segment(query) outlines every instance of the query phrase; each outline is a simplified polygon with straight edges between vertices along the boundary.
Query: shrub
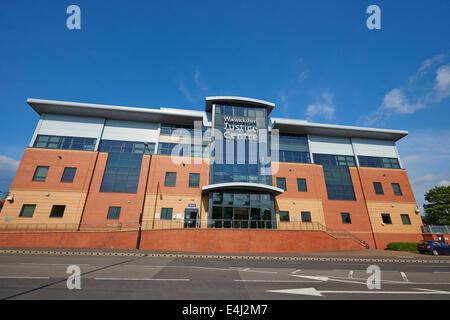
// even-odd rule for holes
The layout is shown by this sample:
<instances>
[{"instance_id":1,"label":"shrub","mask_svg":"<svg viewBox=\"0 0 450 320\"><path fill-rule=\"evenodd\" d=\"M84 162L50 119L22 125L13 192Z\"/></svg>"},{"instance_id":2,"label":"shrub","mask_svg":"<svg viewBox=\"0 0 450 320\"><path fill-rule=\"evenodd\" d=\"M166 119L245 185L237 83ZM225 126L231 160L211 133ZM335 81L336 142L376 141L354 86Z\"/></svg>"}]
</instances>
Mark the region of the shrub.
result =
<instances>
[{"instance_id":1,"label":"shrub","mask_svg":"<svg viewBox=\"0 0 450 320\"><path fill-rule=\"evenodd\" d=\"M388 244L387 243L386 250L401 251L417 251L417 243L415 242L392 242Z\"/></svg>"}]
</instances>

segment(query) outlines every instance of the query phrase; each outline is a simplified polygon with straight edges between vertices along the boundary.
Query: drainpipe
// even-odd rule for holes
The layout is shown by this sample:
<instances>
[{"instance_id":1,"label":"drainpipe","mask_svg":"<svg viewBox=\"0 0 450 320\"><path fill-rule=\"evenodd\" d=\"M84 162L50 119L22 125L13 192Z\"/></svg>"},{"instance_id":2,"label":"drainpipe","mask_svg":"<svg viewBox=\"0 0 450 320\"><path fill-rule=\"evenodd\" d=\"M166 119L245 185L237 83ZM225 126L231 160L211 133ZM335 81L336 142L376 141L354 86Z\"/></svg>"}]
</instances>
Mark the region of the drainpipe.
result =
<instances>
[{"instance_id":1,"label":"drainpipe","mask_svg":"<svg viewBox=\"0 0 450 320\"><path fill-rule=\"evenodd\" d=\"M140 245L142 229L143 212L144 212L145 203L147 191L149 178L151 165L152 159L152 155L150 150L149 149L149 143L145 142L144 145L149 152L149 157L150 155L149 161L147 174L143 200L142 207L139 218L139 227L137 239L136 249L140 249Z\"/></svg>"}]
</instances>

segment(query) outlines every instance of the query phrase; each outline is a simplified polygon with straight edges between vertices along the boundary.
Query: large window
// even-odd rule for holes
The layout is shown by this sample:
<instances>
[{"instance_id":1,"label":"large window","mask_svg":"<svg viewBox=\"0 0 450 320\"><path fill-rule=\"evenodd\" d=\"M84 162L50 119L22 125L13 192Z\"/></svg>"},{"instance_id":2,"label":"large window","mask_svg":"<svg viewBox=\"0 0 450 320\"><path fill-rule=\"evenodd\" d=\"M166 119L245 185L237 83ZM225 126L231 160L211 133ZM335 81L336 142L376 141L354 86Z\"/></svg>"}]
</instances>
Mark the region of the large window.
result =
<instances>
[{"instance_id":1,"label":"large window","mask_svg":"<svg viewBox=\"0 0 450 320\"><path fill-rule=\"evenodd\" d=\"M109 207L107 215L107 219L113 219L111 220L120 219L121 207L117 207L111 206L113 207Z\"/></svg>"},{"instance_id":2,"label":"large window","mask_svg":"<svg viewBox=\"0 0 450 320\"><path fill-rule=\"evenodd\" d=\"M277 187L284 190L287 190L286 185L286 178L282 177L277 177L276 180Z\"/></svg>"},{"instance_id":3,"label":"large window","mask_svg":"<svg viewBox=\"0 0 450 320\"><path fill-rule=\"evenodd\" d=\"M61 180L61 182L66 182L70 183L73 182L76 172L77 168L67 167L63 169L65 170L64 171Z\"/></svg>"},{"instance_id":4,"label":"large window","mask_svg":"<svg viewBox=\"0 0 450 320\"><path fill-rule=\"evenodd\" d=\"M170 143L164 143L160 142L158 145L158 154L163 155L172 155L173 149L178 146L175 154L176 156L191 157L209 157L209 149L208 145L194 145Z\"/></svg>"},{"instance_id":5,"label":"large window","mask_svg":"<svg viewBox=\"0 0 450 320\"><path fill-rule=\"evenodd\" d=\"M166 220L171 220L172 218L172 216L173 208L162 208L161 211L161 219Z\"/></svg>"},{"instance_id":6,"label":"large window","mask_svg":"<svg viewBox=\"0 0 450 320\"><path fill-rule=\"evenodd\" d=\"M165 179L165 184L163 185L170 187L175 187L176 185L176 173L174 172L166 172Z\"/></svg>"},{"instance_id":7,"label":"large window","mask_svg":"<svg viewBox=\"0 0 450 320\"><path fill-rule=\"evenodd\" d=\"M352 201L356 200L349 168L349 166L355 166L355 162L354 157L350 156L319 154L313 154L315 164L321 164L323 167L324 174L328 197L329 200L348 200Z\"/></svg>"},{"instance_id":8,"label":"large window","mask_svg":"<svg viewBox=\"0 0 450 320\"><path fill-rule=\"evenodd\" d=\"M67 206L63 205L54 205L52 208L50 215L50 218L62 218L64 214L65 208Z\"/></svg>"},{"instance_id":9,"label":"large window","mask_svg":"<svg viewBox=\"0 0 450 320\"><path fill-rule=\"evenodd\" d=\"M108 158L100 191L105 192L132 193L136 193L137 191L142 161L142 157L146 150L144 143L140 143L121 141L102 140L99 147L99 151L104 152L109 152ZM149 146L151 153L155 144Z\"/></svg>"},{"instance_id":10,"label":"large window","mask_svg":"<svg viewBox=\"0 0 450 320\"><path fill-rule=\"evenodd\" d=\"M45 181L46 179L47 174L49 170L49 167L47 166L38 166L35 171L33 178L33 181Z\"/></svg>"},{"instance_id":11,"label":"large window","mask_svg":"<svg viewBox=\"0 0 450 320\"><path fill-rule=\"evenodd\" d=\"M392 187L393 189L394 195L401 196L402 194L402 192L399 184L397 183L392 183Z\"/></svg>"},{"instance_id":12,"label":"large window","mask_svg":"<svg viewBox=\"0 0 450 320\"><path fill-rule=\"evenodd\" d=\"M311 163L310 157L308 143L306 135L282 133L279 137L279 162L307 163Z\"/></svg>"},{"instance_id":13,"label":"large window","mask_svg":"<svg viewBox=\"0 0 450 320\"><path fill-rule=\"evenodd\" d=\"M300 178L298 178L297 181L298 191L301 192L307 192L307 188L306 179Z\"/></svg>"},{"instance_id":14,"label":"large window","mask_svg":"<svg viewBox=\"0 0 450 320\"><path fill-rule=\"evenodd\" d=\"M35 148L63 149L72 150L82 150L91 151L95 149L96 139L94 138L72 137L59 136L37 135L34 145Z\"/></svg>"},{"instance_id":15,"label":"large window","mask_svg":"<svg viewBox=\"0 0 450 320\"><path fill-rule=\"evenodd\" d=\"M177 132L182 133L186 132L186 134L191 135L194 129L194 126L192 125L188 125L168 124L162 124L161 127L160 134L163 135L172 135L174 131L178 130L179 129L183 129L185 130L180 130Z\"/></svg>"},{"instance_id":16,"label":"large window","mask_svg":"<svg viewBox=\"0 0 450 320\"><path fill-rule=\"evenodd\" d=\"M399 169L400 167L398 159L394 158L373 157L369 156L358 156L359 161L359 165L362 167L366 167L387 168L394 168Z\"/></svg>"},{"instance_id":17,"label":"large window","mask_svg":"<svg viewBox=\"0 0 450 320\"><path fill-rule=\"evenodd\" d=\"M199 187L200 181L200 174L196 173L190 173L189 176L189 187Z\"/></svg>"},{"instance_id":18,"label":"large window","mask_svg":"<svg viewBox=\"0 0 450 320\"><path fill-rule=\"evenodd\" d=\"M33 216L36 206L37 205L31 204L24 204L20 212L19 217L25 217L30 218Z\"/></svg>"},{"instance_id":19,"label":"large window","mask_svg":"<svg viewBox=\"0 0 450 320\"><path fill-rule=\"evenodd\" d=\"M383 192L382 184L379 182L373 182L374 190L377 195L384 195L384 190Z\"/></svg>"}]
</instances>

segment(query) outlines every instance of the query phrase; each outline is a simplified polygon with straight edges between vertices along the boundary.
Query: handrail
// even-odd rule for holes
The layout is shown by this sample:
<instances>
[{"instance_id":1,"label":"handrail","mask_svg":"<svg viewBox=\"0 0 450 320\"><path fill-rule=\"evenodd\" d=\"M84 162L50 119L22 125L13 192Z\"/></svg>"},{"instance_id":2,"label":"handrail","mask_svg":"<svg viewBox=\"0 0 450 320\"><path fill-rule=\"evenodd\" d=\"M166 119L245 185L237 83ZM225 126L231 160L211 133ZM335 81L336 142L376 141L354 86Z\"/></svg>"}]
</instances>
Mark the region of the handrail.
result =
<instances>
[{"instance_id":1,"label":"handrail","mask_svg":"<svg viewBox=\"0 0 450 320\"><path fill-rule=\"evenodd\" d=\"M350 238L363 245L365 243L346 230L339 230L327 229L324 225L319 222L288 221L260 220L242 220L220 219L151 219L142 221L141 230L164 230L187 229L240 229L263 230L296 231L321 231L328 234L335 239L344 238ZM139 230L139 222L110 222L108 223L23 223L18 224L0 223L0 232L110 232L133 231Z\"/></svg>"}]
</instances>

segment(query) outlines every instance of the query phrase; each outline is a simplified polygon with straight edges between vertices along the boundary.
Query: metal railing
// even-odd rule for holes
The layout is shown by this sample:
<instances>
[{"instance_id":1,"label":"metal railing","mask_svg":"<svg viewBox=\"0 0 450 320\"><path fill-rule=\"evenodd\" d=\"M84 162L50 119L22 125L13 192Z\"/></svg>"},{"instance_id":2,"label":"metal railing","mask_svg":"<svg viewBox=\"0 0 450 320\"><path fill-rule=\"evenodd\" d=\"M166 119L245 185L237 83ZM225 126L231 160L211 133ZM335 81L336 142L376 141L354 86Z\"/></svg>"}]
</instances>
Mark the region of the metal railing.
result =
<instances>
[{"instance_id":1,"label":"metal railing","mask_svg":"<svg viewBox=\"0 0 450 320\"><path fill-rule=\"evenodd\" d=\"M346 230L336 230L328 229L322 224L318 222L305 222L297 221L285 222L269 220L238 220L216 219L153 219L142 221L141 230L165 230L188 229L236 229L240 230L244 229L259 230L277 230L284 231L288 230L297 231L322 231L337 239L340 238L350 238L362 244L364 242ZM110 223L23 223L18 224L10 223L0 223L0 232L15 232L19 233L26 232L107 232L138 231L140 226L138 222L112 222Z\"/></svg>"},{"instance_id":2,"label":"metal railing","mask_svg":"<svg viewBox=\"0 0 450 320\"><path fill-rule=\"evenodd\" d=\"M443 225L439 226L433 225L424 225L426 226L422 226L422 233L427 234L450 234L450 226L448 225Z\"/></svg>"}]
</instances>

